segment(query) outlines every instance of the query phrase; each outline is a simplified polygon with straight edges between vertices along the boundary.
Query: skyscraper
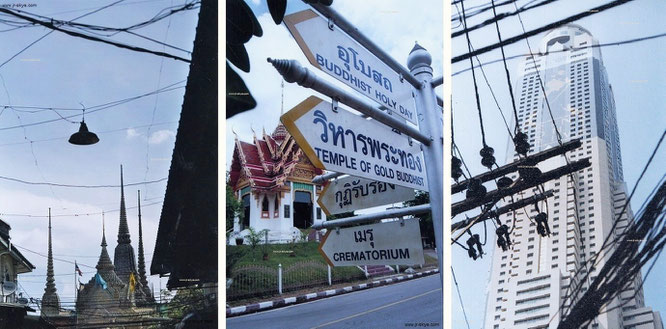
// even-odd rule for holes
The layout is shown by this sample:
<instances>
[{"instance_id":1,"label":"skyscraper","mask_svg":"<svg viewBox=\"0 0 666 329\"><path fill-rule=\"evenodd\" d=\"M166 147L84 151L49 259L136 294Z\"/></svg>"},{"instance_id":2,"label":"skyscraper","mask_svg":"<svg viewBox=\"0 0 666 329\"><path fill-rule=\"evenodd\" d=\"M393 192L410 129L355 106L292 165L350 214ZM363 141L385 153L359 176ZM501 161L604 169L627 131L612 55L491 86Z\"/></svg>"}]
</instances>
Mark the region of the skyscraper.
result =
<instances>
[{"instance_id":1,"label":"skyscraper","mask_svg":"<svg viewBox=\"0 0 666 329\"><path fill-rule=\"evenodd\" d=\"M598 44L589 31L577 25L570 24L550 31L542 40L538 52L525 58L519 70L515 86L519 128L526 134L531 145L530 153L536 153L572 139L582 139L582 146L567 154L571 161L589 157L592 166L544 184L544 190L554 190L554 196L543 202L500 216L502 222L513 228L511 234L512 247L506 251L495 247L486 304L485 328L556 328L562 317L560 308L566 309L580 298L607 260L601 256L596 264L585 263L597 254L607 235L620 233L634 217L630 207L617 219L627 199L626 187L623 176L614 97L602 59L600 48L591 46ZM639 277L590 324L590 328L618 329L623 328L662 328L660 315L644 305L643 294ZM550 235L542 237L538 232L534 217L541 212L547 213ZM541 171L547 171L566 164L564 157L557 157L539 164ZM519 157L510 146L506 159L508 163ZM523 193L523 198L540 192L538 188ZM619 220L614 232L610 232L615 220Z\"/></svg>"}]
</instances>

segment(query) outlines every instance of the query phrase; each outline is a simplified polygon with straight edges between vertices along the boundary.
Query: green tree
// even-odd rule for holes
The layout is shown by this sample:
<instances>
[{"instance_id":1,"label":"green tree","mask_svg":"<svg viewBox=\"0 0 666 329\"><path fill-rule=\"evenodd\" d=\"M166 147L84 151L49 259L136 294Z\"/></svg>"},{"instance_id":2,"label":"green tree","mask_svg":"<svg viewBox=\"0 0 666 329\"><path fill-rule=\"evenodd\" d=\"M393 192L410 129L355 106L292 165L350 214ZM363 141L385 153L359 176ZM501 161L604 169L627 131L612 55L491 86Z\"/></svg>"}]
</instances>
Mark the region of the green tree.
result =
<instances>
[{"instance_id":1,"label":"green tree","mask_svg":"<svg viewBox=\"0 0 666 329\"><path fill-rule=\"evenodd\" d=\"M229 183L228 175L227 174L226 195L226 232L229 232L233 230L234 218L238 217L241 222L244 216L243 207L242 203L237 199L234 193L232 188Z\"/></svg>"},{"instance_id":2,"label":"green tree","mask_svg":"<svg viewBox=\"0 0 666 329\"><path fill-rule=\"evenodd\" d=\"M421 232L421 236L427 238L428 243L434 244L435 240L435 235L431 213L430 212L419 214L414 216L419 219L419 223ZM414 206L429 203L429 193L422 191L417 191L415 198L412 200L407 201L402 204L405 206Z\"/></svg>"}]
</instances>

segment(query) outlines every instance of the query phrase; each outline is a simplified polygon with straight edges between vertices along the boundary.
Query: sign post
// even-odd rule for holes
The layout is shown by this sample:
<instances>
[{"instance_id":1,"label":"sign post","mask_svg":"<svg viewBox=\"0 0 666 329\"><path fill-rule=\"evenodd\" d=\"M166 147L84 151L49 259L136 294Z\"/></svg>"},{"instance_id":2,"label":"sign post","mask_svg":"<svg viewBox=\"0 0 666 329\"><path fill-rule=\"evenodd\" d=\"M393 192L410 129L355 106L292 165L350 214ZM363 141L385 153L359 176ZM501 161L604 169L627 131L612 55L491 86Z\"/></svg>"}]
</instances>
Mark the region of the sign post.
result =
<instances>
[{"instance_id":1,"label":"sign post","mask_svg":"<svg viewBox=\"0 0 666 329\"><path fill-rule=\"evenodd\" d=\"M414 190L393 184L389 183L375 181L351 176L348 176L343 178L328 182L322 191L317 201L324 212L328 215L336 214L374 207L408 200L412 200L415 196Z\"/></svg>"},{"instance_id":2,"label":"sign post","mask_svg":"<svg viewBox=\"0 0 666 329\"><path fill-rule=\"evenodd\" d=\"M312 10L310 9L285 16L284 22L310 63L314 66L335 78L412 123L417 123L412 87L404 78L342 31L329 21Z\"/></svg>"},{"instance_id":3,"label":"sign post","mask_svg":"<svg viewBox=\"0 0 666 329\"><path fill-rule=\"evenodd\" d=\"M281 117L281 121L314 166L318 168L403 186L415 189L428 190L428 185L425 163L418 144L410 142L408 138L393 131L384 125L340 109L315 96L311 96Z\"/></svg>"},{"instance_id":4,"label":"sign post","mask_svg":"<svg viewBox=\"0 0 666 329\"><path fill-rule=\"evenodd\" d=\"M411 219L381 223L346 228L328 230L319 247L320 253L331 266L351 266L374 265L416 265L424 263L424 259L418 220Z\"/></svg>"},{"instance_id":5,"label":"sign post","mask_svg":"<svg viewBox=\"0 0 666 329\"><path fill-rule=\"evenodd\" d=\"M443 282L444 273L443 268L444 259L443 254L443 142L443 120L442 113L436 105L436 96L431 83L433 77L431 64L432 59L429 53L423 48L416 44L408 56L407 65L413 75L422 82L421 88L416 91L416 101L420 132L432 139L430 145L423 145L423 153L428 173L427 177L429 188L432 221L434 229L439 266L440 278Z\"/></svg>"}]
</instances>

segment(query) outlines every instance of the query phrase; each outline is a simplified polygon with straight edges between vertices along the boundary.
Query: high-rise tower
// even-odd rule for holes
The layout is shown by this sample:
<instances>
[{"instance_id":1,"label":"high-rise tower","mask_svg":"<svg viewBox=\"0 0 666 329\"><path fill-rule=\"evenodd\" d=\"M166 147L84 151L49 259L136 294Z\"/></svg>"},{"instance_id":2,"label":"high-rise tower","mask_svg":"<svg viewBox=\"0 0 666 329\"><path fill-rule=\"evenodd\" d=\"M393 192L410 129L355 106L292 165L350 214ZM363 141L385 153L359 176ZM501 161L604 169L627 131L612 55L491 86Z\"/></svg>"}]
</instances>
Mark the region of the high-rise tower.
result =
<instances>
[{"instance_id":1,"label":"high-rise tower","mask_svg":"<svg viewBox=\"0 0 666 329\"><path fill-rule=\"evenodd\" d=\"M127 218L124 195L123 171L122 164L120 170L121 189L120 212L120 216L117 241L118 243L115 249L113 262L115 267L115 271L120 279L125 283L128 283L130 273L137 273L136 266L136 260L133 247L132 246L128 227Z\"/></svg>"},{"instance_id":2,"label":"high-rise tower","mask_svg":"<svg viewBox=\"0 0 666 329\"><path fill-rule=\"evenodd\" d=\"M587 30L577 25L570 24L550 31L542 40L538 54L526 57L519 70L515 87L519 129L527 134L531 146L530 153L535 153L558 145L560 141L582 138L582 146L567 154L571 161L589 157L592 166L544 184L545 190L553 189L554 195L548 201L501 216L500 220L513 228L511 235L512 247L507 252L495 247L485 315L485 328L556 328L561 318L560 307L566 308L578 300L604 265L607 259L601 258L595 266L586 262L594 257L609 234L618 234L634 218L630 206L618 220L619 213L626 201L626 188L623 178L619 139L613 94L602 59L598 43ZM639 286L640 278L636 278L634 284L620 294L591 324L590 328L618 329L623 328L662 328L659 314L644 306L643 293ZM538 234L533 218L541 211L546 212L551 235L544 237ZM565 159L559 156L542 163L538 167L544 172L566 164ZM511 147L507 155L507 163L519 158ZM610 232L615 220L619 221L615 232ZM540 193L537 188L522 195ZM572 294L580 286L580 294ZM619 308L605 312L615 306Z\"/></svg>"}]
</instances>

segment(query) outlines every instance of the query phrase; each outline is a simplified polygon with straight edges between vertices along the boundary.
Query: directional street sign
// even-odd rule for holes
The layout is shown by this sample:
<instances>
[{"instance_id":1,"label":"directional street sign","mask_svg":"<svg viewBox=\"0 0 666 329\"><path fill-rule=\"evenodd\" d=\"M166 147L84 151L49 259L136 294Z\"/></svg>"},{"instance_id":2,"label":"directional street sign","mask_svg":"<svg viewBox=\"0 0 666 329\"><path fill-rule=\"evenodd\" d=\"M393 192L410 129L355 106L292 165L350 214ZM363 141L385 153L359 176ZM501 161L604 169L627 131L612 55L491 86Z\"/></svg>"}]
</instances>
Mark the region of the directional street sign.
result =
<instances>
[{"instance_id":1,"label":"directional street sign","mask_svg":"<svg viewBox=\"0 0 666 329\"><path fill-rule=\"evenodd\" d=\"M407 219L403 221L397 221L344 228L338 230L330 229L320 242L319 251L328 263L332 266L390 265L410 265L423 264L424 260L419 223L417 219Z\"/></svg>"},{"instance_id":2,"label":"directional street sign","mask_svg":"<svg viewBox=\"0 0 666 329\"><path fill-rule=\"evenodd\" d=\"M410 142L407 137L394 132L388 127L373 120L369 120L339 108L334 111L331 103L314 96L311 96L281 117L282 122L311 162L318 168L422 190L428 190L426 171L419 144Z\"/></svg>"},{"instance_id":3,"label":"directional street sign","mask_svg":"<svg viewBox=\"0 0 666 329\"><path fill-rule=\"evenodd\" d=\"M415 197L415 193L413 189L400 186L390 183L380 182L352 176L348 176L343 178L329 181L321 193L317 201L320 206L327 215L336 214L399 202L411 200Z\"/></svg>"},{"instance_id":4,"label":"directional street sign","mask_svg":"<svg viewBox=\"0 0 666 329\"><path fill-rule=\"evenodd\" d=\"M309 9L285 16L284 21L287 27L311 64L387 108L393 112L413 123L417 123L415 103L412 93L413 87L397 73L333 24L329 25L329 21Z\"/></svg>"}]
</instances>

